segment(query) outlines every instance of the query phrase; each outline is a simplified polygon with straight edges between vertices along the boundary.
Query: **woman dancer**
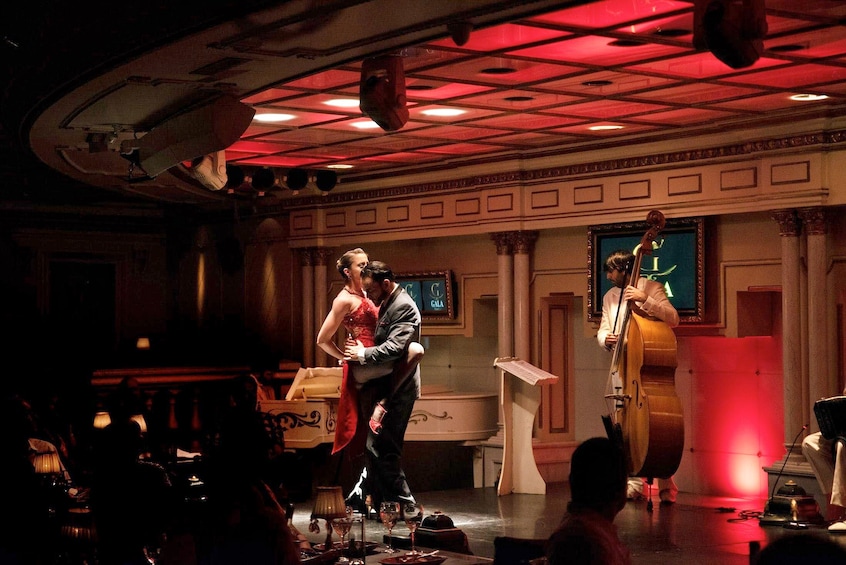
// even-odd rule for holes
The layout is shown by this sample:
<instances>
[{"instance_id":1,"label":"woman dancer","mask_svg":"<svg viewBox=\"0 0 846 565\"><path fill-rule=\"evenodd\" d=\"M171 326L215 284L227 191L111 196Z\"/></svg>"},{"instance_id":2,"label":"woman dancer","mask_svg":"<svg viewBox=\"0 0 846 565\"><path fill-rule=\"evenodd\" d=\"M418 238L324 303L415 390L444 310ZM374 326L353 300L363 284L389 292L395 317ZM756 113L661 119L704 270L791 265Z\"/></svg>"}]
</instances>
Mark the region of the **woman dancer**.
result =
<instances>
[{"instance_id":1,"label":"woman dancer","mask_svg":"<svg viewBox=\"0 0 846 565\"><path fill-rule=\"evenodd\" d=\"M420 343L412 343L406 357L401 362L370 366L344 362L344 352L335 341L335 336L342 323L347 333L347 339L359 340L365 346L375 345L374 334L378 318L378 307L366 296L361 283L361 272L368 262L368 257L362 248L355 248L343 254L336 265L345 282L344 287L333 300L332 307L318 333L317 345L343 365L343 375L338 412L338 423L335 434L332 455L338 452L351 443L355 435L358 423L356 383L352 372L377 371L386 376L393 374L397 382L408 376L419 361L424 351ZM383 414L378 413L382 407L380 402L376 407L368 425L373 433L379 434L380 421Z\"/></svg>"}]
</instances>

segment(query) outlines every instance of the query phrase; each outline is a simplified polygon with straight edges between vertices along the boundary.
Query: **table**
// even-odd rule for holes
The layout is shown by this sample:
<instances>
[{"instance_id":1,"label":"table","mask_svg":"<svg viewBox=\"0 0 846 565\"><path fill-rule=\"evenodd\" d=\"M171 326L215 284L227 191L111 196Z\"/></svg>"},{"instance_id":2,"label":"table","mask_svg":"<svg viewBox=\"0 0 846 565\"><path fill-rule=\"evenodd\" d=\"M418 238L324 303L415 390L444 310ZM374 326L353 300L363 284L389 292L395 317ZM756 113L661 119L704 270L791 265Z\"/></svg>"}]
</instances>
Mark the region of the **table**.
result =
<instances>
[{"instance_id":1,"label":"table","mask_svg":"<svg viewBox=\"0 0 846 565\"><path fill-rule=\"evenodd\" d=\"M453 552L444 550L439 550L437 555L447 557L442 565L480 565L492 563L494 561L489 558ZM308 559L304 559L302 563L311 565L334 564L340 555L338 550L331 551ZM366 565L379 565L382 560L394 556L399 556L404 555L407 551L398 552L393 554L388 554L381 551L385 546L380 544L377 548L376 552L366 556L365 561ZM434 550L422 547L417 547L420 552L427 553ZM408 565L415 565L412 561Z\"/></svg>"}]
</instances>

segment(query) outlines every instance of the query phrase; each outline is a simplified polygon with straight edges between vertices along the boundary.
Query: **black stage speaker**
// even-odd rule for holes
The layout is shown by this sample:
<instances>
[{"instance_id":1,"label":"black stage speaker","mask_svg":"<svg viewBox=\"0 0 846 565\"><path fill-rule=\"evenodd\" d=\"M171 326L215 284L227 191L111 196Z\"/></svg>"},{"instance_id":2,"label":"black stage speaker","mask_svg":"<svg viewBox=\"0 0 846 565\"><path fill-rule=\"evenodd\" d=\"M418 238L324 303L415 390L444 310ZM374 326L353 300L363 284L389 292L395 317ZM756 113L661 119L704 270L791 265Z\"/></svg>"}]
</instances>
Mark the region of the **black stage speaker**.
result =
<instances>
[{"instance_id":1,"label":"black stage speaker","mask_svg":"<svg viewBox=\"0 0 846 565\"><path fill-rule=\"evenodd\" d=\"M367 59L363 62L360 80L360 110L386 131L395 131L403 127L408 120L409 114L406 104L406 91L403 65L401 56L390 55Z\"/></svg>"}]
</instances>

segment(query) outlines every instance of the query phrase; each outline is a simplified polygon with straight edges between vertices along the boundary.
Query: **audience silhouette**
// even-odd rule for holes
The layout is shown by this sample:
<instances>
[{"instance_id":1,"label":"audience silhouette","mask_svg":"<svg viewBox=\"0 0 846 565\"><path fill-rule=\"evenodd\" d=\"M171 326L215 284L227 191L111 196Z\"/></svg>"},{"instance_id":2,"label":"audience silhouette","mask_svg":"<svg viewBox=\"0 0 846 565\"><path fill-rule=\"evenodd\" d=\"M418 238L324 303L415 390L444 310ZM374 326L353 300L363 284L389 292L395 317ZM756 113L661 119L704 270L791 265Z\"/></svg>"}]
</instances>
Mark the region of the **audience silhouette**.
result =
<instances>
[{"instance_id":1,"label":"audience silhouette","mask_svg":"<svg viewBox=\"0 0 846 565\"><path fill-rule=\"evenodd\" d=\"M619 539L613 520L626 503L627 476L623 454L619 448L606 437L595 437L582 442L573 453L569 478L571 497L566 513L561 523L548 540L546 556L549 565L629 565L631 561L630 551Z\"/></svg>"},{"instance_id":2,"label":"audience silhouette","mask_svg":"<svg viewBox=\"0 0 846 565\"><path fill-rule=\"evenodd\" d=\"M156 463L138 458L144 448L139 423L128 418L119 418L111 422L104 430L99 442L95 447L95 463L90 494L92 512L97 532L99 565L149 565L148 554L159 551L164 544L177 502L169 475L163 467Z\"/></svg>"},{"instance_id":3,"label":"audience silhouette","mask_svg":"<svg viewBox=\"0 0 846 565\"><path fill-rule=\"evenodd\" d=\"M208 495L204 521L195 532L194 539L196 563L200 565L225 565L247 563L254 565L286 565L300 562L300 553L289 525L284 504L280 502L280 495L284 496L273 482L273 463L280 450L280 441L261 413L256 410L257 384L252 375L234 378L230 405L222 421L218 443L209 453L205 479Z\"/></svg>"},{"instance_id":4,"label":"audience silhouette","mask_svg":"<svg viewBox=\"0 0 846 565\"><path fill-rule=\"evenodd\" d=\"M842 565L846 562L846 548L826 536L825 537L808 532L785 535L769 543L752 558L751 562L755 565Z\"/></svg>"},{"instance_id":5,"label":"audience silhouette","mask_svg":"<svg viewBox=\"0 0 846 565\"><path fill-rule=\"evenodd\" d=\"M22 397L13 394L4 396L0 410L0 449L6 462L4 466L6 482L13 487L7 489L4 498L4 509L12 519L7 520L0 530L0 563L15 565L40 565L52 562L48 551L55 534L51 526L49 498L44 490L31 462L27 422L29 415L26 403Z\"/></svg>"}]
</instances>

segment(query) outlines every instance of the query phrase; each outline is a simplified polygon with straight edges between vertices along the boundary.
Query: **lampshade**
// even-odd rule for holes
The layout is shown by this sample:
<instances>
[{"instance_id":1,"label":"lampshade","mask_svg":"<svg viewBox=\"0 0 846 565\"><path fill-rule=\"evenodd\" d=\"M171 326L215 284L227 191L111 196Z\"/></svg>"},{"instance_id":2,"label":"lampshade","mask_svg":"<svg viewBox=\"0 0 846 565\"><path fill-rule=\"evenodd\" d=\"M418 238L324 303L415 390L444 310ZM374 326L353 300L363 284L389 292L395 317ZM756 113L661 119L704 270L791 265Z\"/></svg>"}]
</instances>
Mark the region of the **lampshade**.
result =
<instances>
[{"instance_id":1,"label":"lampshade","mask_svg":"<svg viewBox=\"0 0 846 565\"><path fill-rule=\"evenodd\" d=\"M35 472L41 474L56 475L61 472L61 468L58 453L54 452L39 452L34 455L32 462Z\"/></svg>"},{"instance_id":2,"label":"lampshade","mask_svg":"<svg viewBox=\"0 0 846 565\"><path fill-rule=\"evenodd\" d=\"M61 536L67 541L73 543L78 543L82 545L96 541L96 531L91 513L88 508L79 508L73 507L67 509L64 522L61 526Z\"/></svg>"},{"instance_id":3,"label":"lampshade","mask_svg":"<svg viewBox=\"0 0 846 565\"><path fill-rule=\"evenodd\" d=\"M141 350L149 350L151 346L149 337L138 337L136 343L136 349Z\"/></svg>"},{"instance_id":4,"label":"lampshade","mask_svg":"<svg viewBox=\"0 0 846 565\"><path fill-rule=\"evenodd\" d=\"M103 429L111 423L110 416L107 411L98 411L95 415L93 422L93 427L97 429Z\"/></svg>"},{"instance_id":5,"label":"lampshade","mask_svg":"<svg viewBox=\"0 0 846 565\"><path fill-rule=\"evenodd\" d=\"M314 533L319 533L318 519L322 518L326 520L327 535L323 546L328 552L332 547L332 531L331 520L335 518L341 518L346 516L346 506L341 486L331 486L329 487L317 487L317 493L310 523L309 530Z\"/></svg>"},{"instance_id":6,"label":"lampshade","mask_svg":"<svg viewBox=\"0 0 846 565\"><path fill-rule=\"evenodd\" d=\"M147 433L147 426L145 418L142 414L136 414L131 416L131 420L135 421L139 426L141 433Z\"/></svg>"},{"instance_id":7,"label":"lampshade","mask_svg":"<svg viewBox=\"0 0 846 565\"><path fill-rule=\"evenodd\" d=\"M317 495L315 501L315 505L312 514L312 519L321 518L329 520L346 516L346 506L341 486L330 486L328 487L317 487Z\"/></svg>"}]
</instances>

